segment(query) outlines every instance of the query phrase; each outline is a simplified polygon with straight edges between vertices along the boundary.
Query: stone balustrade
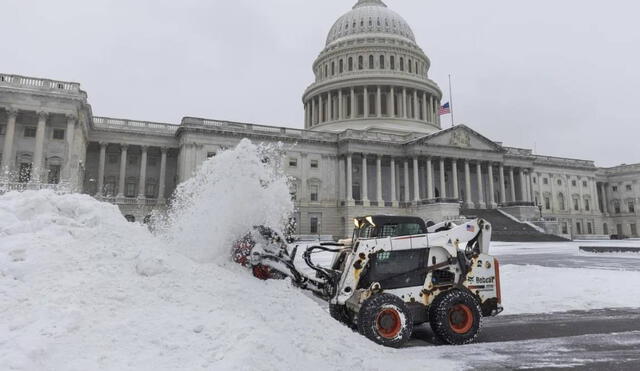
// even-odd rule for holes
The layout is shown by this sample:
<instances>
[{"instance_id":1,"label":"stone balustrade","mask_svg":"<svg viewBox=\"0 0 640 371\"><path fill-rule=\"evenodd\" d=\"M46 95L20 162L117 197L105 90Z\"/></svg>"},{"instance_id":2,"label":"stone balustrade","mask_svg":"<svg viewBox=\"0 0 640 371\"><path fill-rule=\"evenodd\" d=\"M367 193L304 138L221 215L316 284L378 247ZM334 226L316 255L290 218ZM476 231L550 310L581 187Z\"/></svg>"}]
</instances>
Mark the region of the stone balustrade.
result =
<instances>
[{"instance_id":1,"label":"stone balustrade","mask_svg":"<svg viewBox=\"0 0 640 371\"><path fill-rule=\"evenodd\" d=\"M174 136L179 126L171 124L131 120L119 119L104 117L93 117L93 126L97 129L101 129L120 130L129 132L152 133Z\"/></svg>"},{"instance_id":2,"label":"stone balustrade","mask_svg":"<svg viewBox=\"0 0 640 371\"><path fill-rule=\"evenodd\" d=\"M60 81L15 75L4 74L0 74L0 87L9 87L36 90L44 91L52 93L81 94L86 100L86 93L80 89L80 83Z\"/></svg>"}]
</instances>

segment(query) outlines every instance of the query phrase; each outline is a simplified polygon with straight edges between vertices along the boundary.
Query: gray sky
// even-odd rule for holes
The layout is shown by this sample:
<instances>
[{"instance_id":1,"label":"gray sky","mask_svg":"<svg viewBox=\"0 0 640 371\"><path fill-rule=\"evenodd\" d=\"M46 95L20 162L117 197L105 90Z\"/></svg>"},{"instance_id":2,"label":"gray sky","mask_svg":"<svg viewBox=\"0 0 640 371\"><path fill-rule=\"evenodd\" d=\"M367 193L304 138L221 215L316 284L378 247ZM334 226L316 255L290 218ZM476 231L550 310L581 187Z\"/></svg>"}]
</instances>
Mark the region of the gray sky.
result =
<instances>
[{"instance_id":1,"label":"gray sky","mask_svg":"<svg viewBox=\"0 0 640 371\"><path fill-rule=\"evenodd\" d=\"M0 0L2 45L0 55L0 72L80 82L88 94L95 115L177 123L184 115L294 127L303 127L302 93L312 80L311 64L323 47L327 33L335 20L352 7L356 0L227 0L138 1L112 0ZM640 3L635 1L539 0L535 1L497 0L385 0L388 5L407 19L423 49L432 61L431 76L448 95L447 74L453 74L456 122L464 123L492 139L508 145L536 149L539 154L595 160L601 166L640 162L640 29L637 18L640 13ZM446 116L442 127L450 125Z\"/></svg>"}]
</instances>

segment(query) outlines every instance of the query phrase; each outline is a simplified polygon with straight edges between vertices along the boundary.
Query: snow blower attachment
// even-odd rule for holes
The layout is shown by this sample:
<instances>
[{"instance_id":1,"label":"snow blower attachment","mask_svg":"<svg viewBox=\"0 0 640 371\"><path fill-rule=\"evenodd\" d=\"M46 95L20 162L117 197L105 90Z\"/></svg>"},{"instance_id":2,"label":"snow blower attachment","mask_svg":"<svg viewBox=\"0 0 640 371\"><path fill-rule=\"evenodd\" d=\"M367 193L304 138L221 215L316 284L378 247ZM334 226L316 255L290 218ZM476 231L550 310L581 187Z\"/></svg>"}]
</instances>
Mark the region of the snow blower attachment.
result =
<instances>
[{"instance_id":1,"label":"snow blower attachment","mask_svg":"<svg viewBox=\"0 0 640 371\"><path fill-rule=\"evenodd\" d=\"M352 238L341 243L323 243L311 245L277 243L255 245L247 261L257 277L264 279L271 275L289 276L295 285L312 291L318 296L328 301L331 316L377 343L392 347L400 347L410 339L414 326L429 322L437 338L446 344L468 344L478 336L483 317L496 315L502 312L498 261L488 254L491 234L491 224L480 219L457 225L451 222L444 222L427 227L421 218L398 216L369 216L354 219L355 227ZM331 266L325 267L314 264L310 258L317 252L327 252L335 254ZM294 263L298 251L302 251L302 257L309 268L301 271Z\"/></svg>"}]
</instances>

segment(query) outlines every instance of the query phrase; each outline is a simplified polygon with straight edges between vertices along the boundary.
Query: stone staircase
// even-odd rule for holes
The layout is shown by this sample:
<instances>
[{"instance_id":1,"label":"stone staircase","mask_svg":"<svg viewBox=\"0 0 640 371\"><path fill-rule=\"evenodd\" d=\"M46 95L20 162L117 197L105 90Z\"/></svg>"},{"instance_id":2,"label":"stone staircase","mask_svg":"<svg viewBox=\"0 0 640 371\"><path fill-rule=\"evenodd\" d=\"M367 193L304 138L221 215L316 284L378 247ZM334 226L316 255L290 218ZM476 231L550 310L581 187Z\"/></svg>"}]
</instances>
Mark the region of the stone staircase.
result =
<instances>
[{"instance_id":1,"label":"stone staircase","mask_svg":"<svg viewBox=\"0 0 640 371\"><path fill-rule=\"evenodd\" d=\"M497 210L491 209L462 209L459 214L470 218L475 217L484 219L490 222L493 230L492 235L492 241L517 242L554 242L569 241L566 239L555 235L547 234L541 232L529 225L525 223L518 222L506 216Z\"/></svg>"}]
</instances>

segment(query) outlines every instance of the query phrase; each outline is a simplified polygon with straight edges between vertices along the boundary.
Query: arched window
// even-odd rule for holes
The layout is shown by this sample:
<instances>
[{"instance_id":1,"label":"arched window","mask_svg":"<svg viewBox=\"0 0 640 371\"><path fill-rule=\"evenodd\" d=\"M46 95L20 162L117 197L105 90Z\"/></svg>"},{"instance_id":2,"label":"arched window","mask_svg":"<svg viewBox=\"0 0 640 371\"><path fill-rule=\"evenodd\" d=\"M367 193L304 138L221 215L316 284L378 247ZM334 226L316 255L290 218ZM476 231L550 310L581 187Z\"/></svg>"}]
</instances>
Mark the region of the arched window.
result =
<instances>
[{"instance_id":1,"label":"arched window","mask_svg":"<svg viewBox=\"0 0 640 371\"><path fill-rule=\"evenodd\" d=\"M332 61L331 66L331 75L334 76L335 74L335 62Z\"/></svg>"},{"instance_id":2,"label":"arched window","mask_svg":"<svg viewBox=\"0 0 640 371\"><path fill-rule=\"evenodd\" d=\"M349 57L348 62L348 69L349 71L353 71L353 57Z\"/></svg>"},{"instance_id":3,"label":"arched window","mask_svg":"<svg viewBox=\"0 0 640 371\"><path fill-rule=\"evenodd\" d=\"M390 56L390 68L391 70L395 70L395 56Z\"/></svg>"},{"instance_id":4,"label":"arched window","mask_svg":"<svg viewBox=\"0 0 640 371\"><path fill-rule=\"evenodd\" d=\"M408 72L411 73L412 73L412 62L410 58L408 61Z\"/></svg>"},{"instance_id":5,"label":"arched window","mask_svg":"<svg viewBox=\"0 0 640 371\"><path fill-rule=\"evenodd\" d=\"M559 210L564 211L565 209L565 204L564 195L561 193L559 193L558 196L558 202Z\"/></svg>"},{"instance_id":6,"label":"arched window","mask_svg":"<svg viewBox=\"0 0 640 371\"><path fill-rule=\"evenodd\" d=\"M364 69L364 61L363 56L359 56L358 59L358 69L360 70Z\"/></svg>"},{"instance_id":7,"label":"arched window","mask_svg":"<svg viewBox=\"0 0 640 371\"><path fill-rule=\"evenodd\" d=\"M616 214L620 214L621 212L621 208L620 201L616 200L614 200L613 203L614 209L614 213Z\"/></svg>"},{"instance_id":8,"label":"arched window","mask_svg":"<svg viewBox=\"0 0 640 371\"><path fill-rule=\"evenodd\" d=\"M328 66L329 65L325 64L324 69L324 76L325 78L328 77Z\"/></svg>"},{"instance_id":9,"label":"arched window","mask_svg":"<svg viewBox=\"0 0 640 371\"><path fill-rule=\"evenodd\" d=\"M385 69L385 59L384 55L380 55L380 62L379 60L380 64L380 69Z\"/></svg>"},{"instance_id":10,"label":"arched window","mask_svg":"<svg viewBox=\"0 0 640 371\"><path fill-rule=\"evenodd\" d=\"M344 71L344 66L343 59L340 59L339 62L339 73L343 73Z\"/></svg>"},{"instance_id":11,"label":"arched window","mask_svg":"<svg viewBox=\"0 0 640 371\"><path fill-rule=\"evenodd\" d=\"M371 55L369 57L369 69L374 69L374 57L375 56Z\"/></svg>"},{"instance_id":12,"label":"arched window","mask_svg":"<svg viewBox=\"0 0 640 371\"><path fill-rule=\"evenodd\" d=\"M400 71L404 71L404 58L402 57L401 56L399 61L400 67Z\"/></svg>"}]
</instances>

